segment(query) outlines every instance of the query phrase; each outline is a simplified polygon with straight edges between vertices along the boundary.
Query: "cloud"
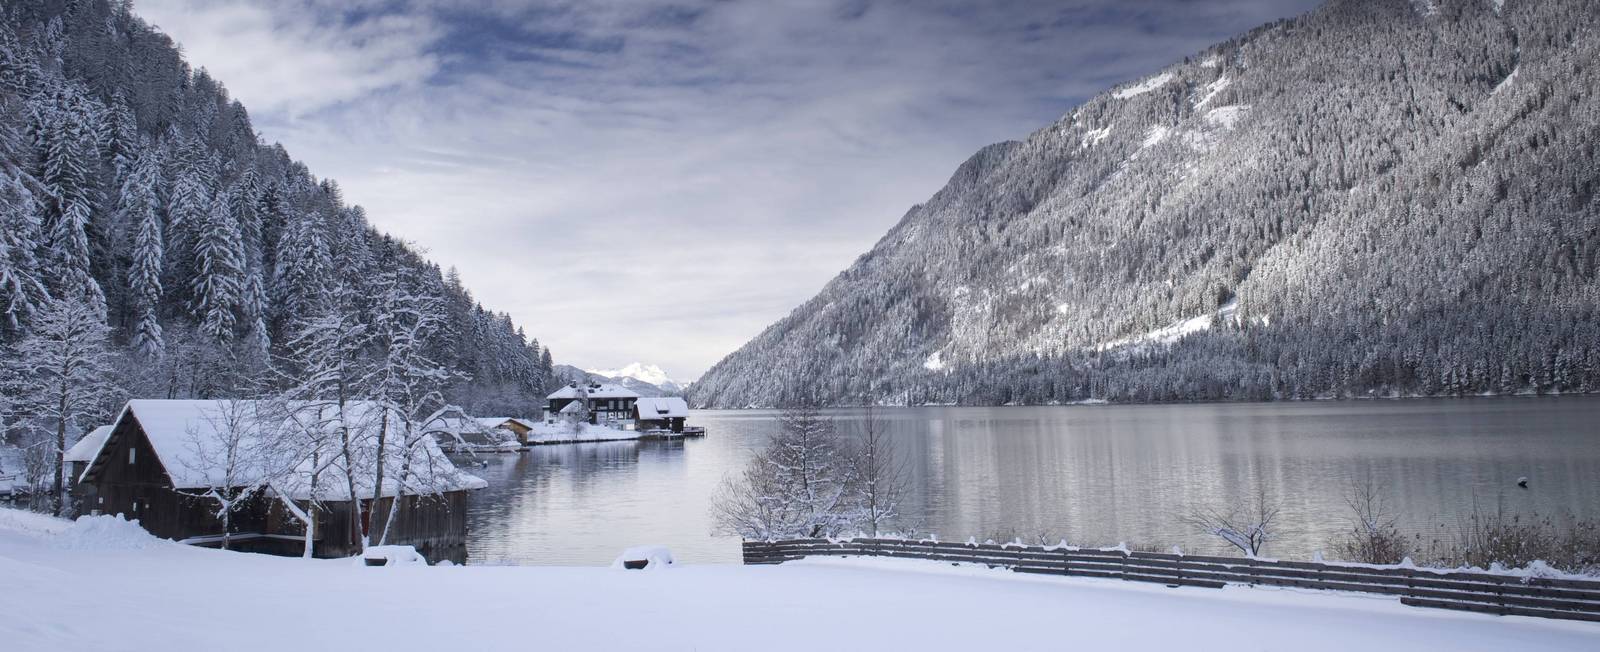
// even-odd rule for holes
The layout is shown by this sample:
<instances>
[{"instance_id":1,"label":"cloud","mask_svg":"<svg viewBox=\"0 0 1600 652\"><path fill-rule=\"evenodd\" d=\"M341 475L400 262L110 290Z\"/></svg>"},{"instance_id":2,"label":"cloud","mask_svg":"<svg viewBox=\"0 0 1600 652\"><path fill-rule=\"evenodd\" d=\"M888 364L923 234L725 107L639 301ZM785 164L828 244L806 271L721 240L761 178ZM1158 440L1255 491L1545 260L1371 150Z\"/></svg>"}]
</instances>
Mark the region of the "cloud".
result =
<instances>
[{"instance_id":1,"label":"cloud","mask_svg":"<svg viewBox=\"0 0 1600 652\"><path fill-rule=\"evenodd\" d=\"M365 205L374 224L425 247L440 264L459 267L466 284L491 309L508 311L563 361L589 367L617 367L635 360L656 363L679 377L693 377L813 294L907 211L939 188L960 162L985 143L1025 136L1111 84L1145 75L1226 36L1308 8L1311 0L986 2L770 0L766 2L603 0L534 2L191 2L187 0L141 0L139 11L183 43L193 65L206 67L252 110L256 126L322 175L339 179L348 200Z\"/></svg>"}]
</instances>

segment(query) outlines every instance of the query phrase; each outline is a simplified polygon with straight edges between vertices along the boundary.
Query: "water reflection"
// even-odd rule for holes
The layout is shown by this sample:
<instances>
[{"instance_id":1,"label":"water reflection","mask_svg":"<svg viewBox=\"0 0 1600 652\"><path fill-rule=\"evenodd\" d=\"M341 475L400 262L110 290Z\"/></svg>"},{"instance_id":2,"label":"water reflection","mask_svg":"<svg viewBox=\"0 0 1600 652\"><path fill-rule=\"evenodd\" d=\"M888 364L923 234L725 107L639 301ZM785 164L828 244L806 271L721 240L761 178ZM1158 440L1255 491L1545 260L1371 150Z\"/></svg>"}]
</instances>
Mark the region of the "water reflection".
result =
<instances>
[{"instance_id":1,"label":"water reflection","mask_svg":"<svg viewBox=\"0 0 1600 652\"><path fill-rule=\"evenodd\" d=\"M1221 546L1184 528L1179 518L1192 505L1243 504L1260 485L1280 500L1283 509L1281 537L1267 552L1286 557L1308 557L1346 526L1343 494L1351 482L1371 477L1403 516L1403 527L1429 535L1438 523L1454 523L1476 509L1600 515L1600 398L1566 398L1337 403L1007 408L927 408L880 410L876 413L905 457L913 490L902 510L906 525L950 539L1047 536L1083 544L1178 545L1189 551L1220 552ZM694 421L711 429L706 440L549 446L518 455L494 457L479 472L491 485L472 500L470 563L604 564L626 546L659 542L689 561L737 561L737 540L710 536L709 502L723 476L740 468L776 425L770 411L697 412ZM858 433L864 420L861 410L844 410L837 415L845 433ZM1528 490L1514 486L1519 475L1533 479Z\"/></svg>"}]
</instances>

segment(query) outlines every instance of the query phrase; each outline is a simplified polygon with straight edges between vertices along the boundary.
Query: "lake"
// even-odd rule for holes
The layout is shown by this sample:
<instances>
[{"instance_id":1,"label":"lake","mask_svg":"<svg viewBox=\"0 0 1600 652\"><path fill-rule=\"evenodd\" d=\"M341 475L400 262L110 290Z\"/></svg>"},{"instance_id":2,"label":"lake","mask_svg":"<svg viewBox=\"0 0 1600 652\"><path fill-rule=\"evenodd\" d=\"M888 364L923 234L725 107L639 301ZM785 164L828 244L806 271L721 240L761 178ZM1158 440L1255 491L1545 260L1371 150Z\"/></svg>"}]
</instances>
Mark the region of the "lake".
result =
<instances>
[{"instance_id":1,"label":"lake","mask_svg":"<svg viewBox=\"0 0 1600 652\"><path fill-rule=\"evenodd\" d=\"M911 490L902 511L902 524L947 540L1049 537L1081 545L1179 546L1189 552L1220 553L1227 548L1185 526L1180 518L1196 505L1244 504L1261 485L1281 504L1279 536L1265 551L1270 556L1307 559L1349 524L1344 498L1353 482L1371 479L1399 514L1403 531L1437 537L1440 524L1455 524L1477 510L1600 518L1600 396L1227 404L887 408L874 411L907 464ZM739 562L738 539L713 536L709 505L725 475L738 471L777 426L774 411L695 411L689 422L709 428L706 439L670 442L626 442L534 447L531 451L485 458L487 466L473 470L491 485L471 498L469 564L603 565L634 544L666 544L682 562ZM859 432L865 410L833 410L842 433Z\"/></svg>"}]
</instances>

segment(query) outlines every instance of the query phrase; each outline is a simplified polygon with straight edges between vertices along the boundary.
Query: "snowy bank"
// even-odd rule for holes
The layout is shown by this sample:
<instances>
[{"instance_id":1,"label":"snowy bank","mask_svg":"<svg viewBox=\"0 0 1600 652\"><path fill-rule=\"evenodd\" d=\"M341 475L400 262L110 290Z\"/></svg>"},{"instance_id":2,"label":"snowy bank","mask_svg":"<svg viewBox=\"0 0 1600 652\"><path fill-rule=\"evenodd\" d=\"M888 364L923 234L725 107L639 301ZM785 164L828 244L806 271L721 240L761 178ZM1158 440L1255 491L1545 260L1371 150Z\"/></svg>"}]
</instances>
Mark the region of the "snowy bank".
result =
<instances>
[{"instance_id":1,"label":"snowy bank","mask_svg":"<svg viewBox=\"0 0 1600 652\"><path fill-rule=\"evenodd\" d=\"M538 423L528 432L528 441L529 445L569 443L636 440L645 435L645 431L621 430L600 425L582 424L578 427L565 423L556 424Z\"/></svg>"},{"instance_id":2,"label":"snowy bank","mask_svg":"<svg viewBox=\"0 0 1600 652\"><path fill-rule=\"evenodd\" d=\"M1108 580L1022 576L1005 571L904 560L828 559L759 567L674 565L657 572L555 567L360 567L347 560L305 560L232 553L161 542L106 521L83 526L0 510L0 639L8 651L205 649L254 650L444 650L804 650L827 649L998 650L1083 649L1222 651L1245 649L1344 650L1600 650L1600 624L1436 611L1405 607L1391 598L1282 589L1178 589ZM514 604L539 605L517 611L512 628L493 619ZM275 635L240 636L264 630Z\"/></svg>"}]
</instances>

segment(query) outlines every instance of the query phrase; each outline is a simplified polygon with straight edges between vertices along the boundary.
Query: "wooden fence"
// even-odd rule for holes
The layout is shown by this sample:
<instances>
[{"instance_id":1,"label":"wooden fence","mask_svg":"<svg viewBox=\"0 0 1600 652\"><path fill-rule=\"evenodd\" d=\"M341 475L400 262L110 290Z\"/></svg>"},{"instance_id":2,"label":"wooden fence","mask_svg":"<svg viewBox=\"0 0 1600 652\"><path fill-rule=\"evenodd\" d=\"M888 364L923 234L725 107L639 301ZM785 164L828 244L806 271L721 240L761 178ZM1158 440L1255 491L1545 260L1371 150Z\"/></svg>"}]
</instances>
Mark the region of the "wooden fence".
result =
<instances>
[{"instance_id":1,"label":"wooden fence","mask_svg":"<svg viewBox=\"0 0 1600 652\"><path fill-rule=\"evenodd\" d=\"M1027 573L1107 578L1185 586L1220 588L1226 584L1262 585L1396 595L1403 604L1498 614L1582 620L1600 622L1600 580L1528 577L1480 572L1441 571L1395 566L1366 566L1087 549L880 539L829 540L804 539L765 542L747 541L742 544L744 564L773 564L814 556L876 556L981 564Z\"/></svg>"}]
</instances>

